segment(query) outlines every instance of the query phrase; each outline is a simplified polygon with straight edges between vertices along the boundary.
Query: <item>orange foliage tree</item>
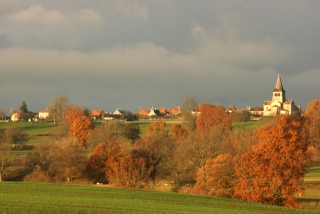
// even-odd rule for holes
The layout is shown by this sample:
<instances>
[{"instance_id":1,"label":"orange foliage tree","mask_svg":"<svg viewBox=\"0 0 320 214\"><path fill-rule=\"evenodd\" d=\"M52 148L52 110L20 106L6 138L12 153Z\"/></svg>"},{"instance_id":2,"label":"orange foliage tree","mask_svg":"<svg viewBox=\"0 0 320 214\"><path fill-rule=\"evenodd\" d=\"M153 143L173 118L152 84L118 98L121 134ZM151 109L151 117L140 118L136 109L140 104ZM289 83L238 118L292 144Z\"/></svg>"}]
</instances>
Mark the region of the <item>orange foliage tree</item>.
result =
<instances>
[{"instance_id":1,"label":"orange foliage tree","mask_svg":"<svg viewBox=\"0 0 320 214\"><path fill-rule=\"evenodd\" d=\"M138 157L142 157L145 161L147 169L152 169L150 172L150 178L155 182L160 172L164 173L172 168L171 162L175 147L174 143L170 139L166 133L155 133L148 135L143 138L136 141L134 147L136 153ZM161 170L157 169L161 168Z\"/></svg>"},{"instance_id":2,"label":"orange foliage tree","mask_svg":"<svg viewBox=\"0 0 320 214\"><path fill-rule=\"evenodd\" d=\"M230 117L222 106L213 106L209 104L201 104L199 107L199 111L200 113L197 119L196 124L196 129L197 133L210 130L211 127L215 126L219 126L227 128L231 128L231 117Z\"/></svg>"},{"instance_id":3,"label":"orange foliage tree","mask_svg":"<svg viewBox=\"0 0 320 214\"><path fill-rule=\"evenodd\" d=\"M175 123L174 125L173 123L171 130L170 129L171 134L171 138L175 140L176 139L185 139L187 137L188 133L188 131L183 128L181 124L179 124Z\"/></svg>"},{"instance_id":4,"label":"orange foliage tree","mask_svg":"<svg viewBox=\"0 0 320 214\"><path fill-rule=\"evenodd\" d=\"M108 183L106 176L106 163L108 159L108 157L112 156L113 153L117 153L120 151L120 147L118 143L114 142L106 143L107 142L102 142L95 147L93 153L90 157L85 167L85 170L89 179L90 179L95 183L97 182L102 183Z\"/></svg>"},{"instance_id":5,"label":"orange foliage tree","mask_svg":"<svg viewBox=\"0 0 320 214\"><path fill-rule=\"evenodd\" d=\"M94 129L94 125L89 117L86 116L84 110L77 107L71 106L67 108L66 113L65 120L70 126L70 137L74 138L78 140L80 146L86 146L86 139L92 131Z\"/></svg>"},{"instance_id":6,"label":"orange foliage tree","mask_svg":"<svg viewBox=\"0 0 320 214\"><path fill-rule=\"evenodd\" d=\"M220 135L220 149L218 149L222 154L212 159L208 159L203 167L197 172L196 183L194 187L191 191L195 193L205 194L219 196L230 197L233 195L235 186L237 182L237 177L235 171L235 167L239 162L241 156L251 150L252 145L256 144L256 139L252 136L252 132L248 131L243 128L236 128L231 131L230 129L225 135ZM224 130L222 129L220 132Z\"/></svg>"},{"instance_id":7,"label":"orange foliage tree","mask_svg":"<svg viewBox=\"0 0 320 214\"><path fill-rule=\"evenodd\" d=\"M305 172L304 167L306 166L309 156L305 135L302 128L304 124L304 118L285 116L280 116L275 123L269 124L257 130L256 134L259 139L259 143L253 147L253 150L243 155L239 163L236 168L236 173L239 177L235 190L234 197L239 199L266 204L283 205L289 207L298 207L294 199L294 193L303 193L302 183Z\"/></svg>"},{"instance_id":8,"label":"orange foliage tree","mask_svg":"<svg viewBox=\"0 0 320 214\"><path fill-rule=\"evenodd\" d=\"M124 150L119 153L110 157L107 162L106 167L106 174L109 182L115 186L120 187L141 187L145 186L150 178L150 168L148 169L145 161L143 158L135 157L131 156L130 154L126 154Z\"/></svg>"},{"instance_id":9,"label":"orange foliage tree","mask_svg":"<svg viewBox=\"0 0 320 214\"><path fill-rule=\"evenodd\" d=\"M203 194L212 195L216 196L231 197L234 191L234 187L237 181L234 168L234 157L229 154L222 154L215 158L207 160L204 166L198 171L196 180L197 180L192 192Z\"/></svg>"},{"instance_id":10,"label":"orange foliage tree","mask_svg":"<svg viewBox=\"0 0 320 214\"><path fill-rule=\"evenodd\" d=\"M146 134L149 135L155 133L164 133L166 132L165 127L166 129L166 123L162 121L158 121L150 125L146 128Z\"/></svg>"},{"instance_id":11,"label":"orange foliage tree","mask_svg":"<svg viewBox=\"0 0 320 214\"><path fill-rule=\"evenodd\" d=\"M307 123L305 127L309 135L309 140L312 145L316 148L320 150L320 99L316 99L316 100L311 101L308 103L308 107L305 111L304 115L302 116L306 117L307 121Z\"/></svg>"}]
</instances>

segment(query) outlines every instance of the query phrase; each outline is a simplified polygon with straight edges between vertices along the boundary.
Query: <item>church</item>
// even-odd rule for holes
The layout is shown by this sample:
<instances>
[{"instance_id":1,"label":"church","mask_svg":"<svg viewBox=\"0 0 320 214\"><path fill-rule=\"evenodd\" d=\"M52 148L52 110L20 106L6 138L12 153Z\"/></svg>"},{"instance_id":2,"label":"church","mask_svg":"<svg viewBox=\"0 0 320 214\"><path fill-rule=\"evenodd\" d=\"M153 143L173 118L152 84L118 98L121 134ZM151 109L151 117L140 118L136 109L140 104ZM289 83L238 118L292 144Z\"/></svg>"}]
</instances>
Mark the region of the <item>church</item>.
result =
<instances>
[{"instance_id":1,"label":"church","mask_svg":"<svg viewBox=\"0 0 320 214\"><path fill-rule=\"evenodd\" d=\"M272 100L270 101L264 101L263 114L265 116L288 115L290 115L295 112L299 112L300 110L300 106L296 106L293 100L287 100L286 97L286 92L283 88L282 83L280 76L279 74L276 83L275 88L273 91Z\"/></svg>"}]
</instances>

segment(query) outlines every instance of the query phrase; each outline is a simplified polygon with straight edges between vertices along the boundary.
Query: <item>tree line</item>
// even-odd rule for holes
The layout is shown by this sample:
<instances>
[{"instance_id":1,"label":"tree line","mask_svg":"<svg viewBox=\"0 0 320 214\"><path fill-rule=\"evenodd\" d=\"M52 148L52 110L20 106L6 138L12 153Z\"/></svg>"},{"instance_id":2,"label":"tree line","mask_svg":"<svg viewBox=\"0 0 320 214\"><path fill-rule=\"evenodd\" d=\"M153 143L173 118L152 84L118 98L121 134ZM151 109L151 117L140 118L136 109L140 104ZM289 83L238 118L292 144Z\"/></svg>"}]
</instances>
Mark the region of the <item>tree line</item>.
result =
<instances>
[{"instance_id":1,"label":"tree line","mask_svg":"<svg viewBox=\"0 0 320 214\"><path fill-rule=\"evenodd\" d=\"M108 184L119 187L142 188L154 188L161 179L171 179L176 185L179 192L192 193L235 198L260 203L281 205L289 207L297 207L297 203L294 199L294 193L303 194L303 180L306 167L313 161L319 161L320 115L320 100L315 100L310 102L304 114L300 116L279 116L269 123L255 131L249 131L241 127L231 128L232 119L223 106L219 105L204 104L198 105L194 99L188 97L182 104L182 116L185 121L180 124L173 124L170 130L166 130L166 123L162 121L156 122L147 127L145 136L140 137L139 125L111 122L95 127L88 115L86 109L65 104L60 116L56 113L58 125L51 137L47 142L40 143L27 155L14 159L9 155L13 145L26 140L21 129L19 138L12 138L17 134L12 134L14 127L1 131L0 147L0 179L11 180L20 180L36 182L68 182L77 180ZM192 108L201 113L195 114L191 113Z\"/></svg>"}]
</instances>

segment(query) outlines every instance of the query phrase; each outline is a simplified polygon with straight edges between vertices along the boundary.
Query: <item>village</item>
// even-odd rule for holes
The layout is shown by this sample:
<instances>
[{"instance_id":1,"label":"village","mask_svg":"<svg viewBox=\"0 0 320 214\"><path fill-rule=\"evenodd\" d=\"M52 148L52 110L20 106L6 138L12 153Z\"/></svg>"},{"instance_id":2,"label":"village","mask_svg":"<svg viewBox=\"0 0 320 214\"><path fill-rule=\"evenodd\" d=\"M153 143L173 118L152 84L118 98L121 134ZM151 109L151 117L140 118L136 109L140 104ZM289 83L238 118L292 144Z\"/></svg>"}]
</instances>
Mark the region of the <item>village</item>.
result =
<instances>
[{"instance_id":1,"label":"village","mask_svg":"<svg viewBox=\"0 0 320 214\"><path fill-rule=\"evenodd\" d=\"M262 107L257 106L252 108L249 106L245 109L237 109L233 105L229 105L224 109L230 114L246 112L251 115L248 117L252 120L258 120L265 116L288 115L295 114L293 113L300 114L301 112L301 106L296 106L293 100L286 100L286 92L283 87L282 82L280 75L278 75L275 87L272 93L272 100L265 100ZM168 109L164 107L156 108L153 105L150 109L140 108L139 112L132 112L118 108L111 112L103 111L103 109L94 109L89 112L90 118L94 121L109 121L113 120L122 121L130 120L173 119L179 119L181 115L181 107L179 106ZM27 121L31 122L48 122L49 118L49 107L39 112L26 112L28 115ZM2 115L2 119L6 121L10 121L14 122L22 120L19 116L19 112L11 108L10 112L10 116ZM191 113L194 115L198 115L199 113L196 108L191 109ZM26 103L23 103L22 106L26 105Z\"/></svg>"}]
</instances>

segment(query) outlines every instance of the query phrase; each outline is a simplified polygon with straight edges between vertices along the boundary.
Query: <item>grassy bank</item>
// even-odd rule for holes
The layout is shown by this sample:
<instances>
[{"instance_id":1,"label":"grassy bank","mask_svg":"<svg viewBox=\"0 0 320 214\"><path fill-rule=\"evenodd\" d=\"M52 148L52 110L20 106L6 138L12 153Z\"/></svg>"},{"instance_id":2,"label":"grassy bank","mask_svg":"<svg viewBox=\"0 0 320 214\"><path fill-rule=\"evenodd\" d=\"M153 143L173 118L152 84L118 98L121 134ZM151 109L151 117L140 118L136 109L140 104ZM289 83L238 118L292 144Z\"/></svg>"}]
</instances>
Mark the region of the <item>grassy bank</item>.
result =
<instances>
[{"instance_id":1,"label":"grassy bank","mask_svg":"<svg viewBox=\"0 0 320 214\"><path fill-rule=\"evenodd\" d=\"M298 209L290 210L282 207L262 205L223 198L192 195L143 190L127 189L120 189L101 186L69 185L38 183L8 182L2 182L0 185L0 209L1 213L137 213L141 214L146 213L237 213L312 213L311 211L299 210Z\"/></svg>"}]
</instances>

